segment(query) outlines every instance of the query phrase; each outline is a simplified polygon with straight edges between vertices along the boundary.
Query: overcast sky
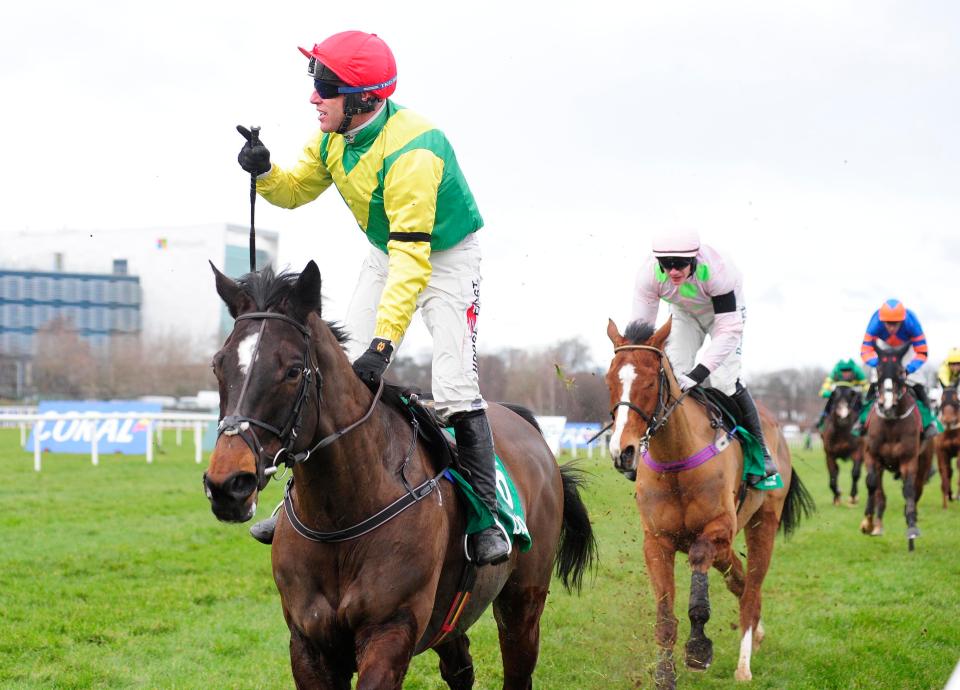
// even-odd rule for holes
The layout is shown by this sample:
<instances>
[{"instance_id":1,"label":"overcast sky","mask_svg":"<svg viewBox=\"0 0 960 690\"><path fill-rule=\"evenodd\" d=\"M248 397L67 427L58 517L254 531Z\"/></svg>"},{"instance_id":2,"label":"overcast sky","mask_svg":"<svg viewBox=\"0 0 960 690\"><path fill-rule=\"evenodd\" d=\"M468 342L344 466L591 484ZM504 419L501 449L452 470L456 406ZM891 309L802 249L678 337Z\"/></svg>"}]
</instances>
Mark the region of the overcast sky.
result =
<instances>
[{"instance_id":1,"label":"overcast sky","mask_svg":"<svg viewBox=\"0 0 960 690\"><path fill-rule=\"evenodd\" d=\"M480 350L540 346L579 335L591 345L597 365L608 363L607 317L627 323L635 272L655 230L683 225L698 228L704 241L730 253L743 271L748 312L743 359L748 373L792 366L831 366L839 357L856 357L867 318L887 296L903 299L924 324L935 363L960 341L958 258L960 205L960 12L957 3L813 0L802 3L743 2L356 2L55 2L11 4L0 27L0 92L4 96L1 234L26 229L148 227L218 222L249 224L248 176L236 165L238 123L257 124L276 164L290 165L317 124L304 59L297 50L340 30L359 29L377 33L393 48L400 69L395 102L421 112L449 135L485 219ZM257 203L257 226L280 232L280 263L298 270L312 257L321 266L327 318L342 318L367 244L338 194L333 190L294 212ZM401 353L417 354L430 343L418 316Z\"/></svg>"}]
</instances>

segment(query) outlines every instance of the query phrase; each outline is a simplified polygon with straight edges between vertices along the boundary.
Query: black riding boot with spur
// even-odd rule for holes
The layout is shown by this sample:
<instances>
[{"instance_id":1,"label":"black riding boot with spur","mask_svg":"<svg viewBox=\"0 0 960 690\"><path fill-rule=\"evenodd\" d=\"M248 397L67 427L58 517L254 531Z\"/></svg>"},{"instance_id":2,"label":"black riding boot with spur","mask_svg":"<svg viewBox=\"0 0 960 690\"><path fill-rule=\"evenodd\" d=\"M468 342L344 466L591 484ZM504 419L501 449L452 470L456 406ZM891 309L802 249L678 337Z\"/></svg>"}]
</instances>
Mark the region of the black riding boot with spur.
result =
<instances>
[{"instance_id":1,"label":"black riding boot with spur","mask_svg":"<svg viewBox=\"0 0 960 690\"><path fill-rule=\"evenodd\" d=\"M460 464L469 475L468 479L476 494L491 511L495 517L497 513L496 478L492 433L484 409L454 414L451 418L455 433ZM506 535L498 526L494 525L474 535L473 542L476 561L478 565L497 564L507 561L511 548Z\"/></svg>"},{"instance_id":2,"label":"black riding boot with spur","mask_svg":"<svg viewBox=\"0 0 960 690\"><path fill-rule=\"evenodd\" d=\"M739 405L743 413L743 427L761 443L764 461L764 476L747 474L749 484L754 485L767 478L777 474L778 470L770 455L769 450L764 438L760 417L754 401L747 388L738 382L736 391L732 397Z\"/></svg>"}]
</instances>

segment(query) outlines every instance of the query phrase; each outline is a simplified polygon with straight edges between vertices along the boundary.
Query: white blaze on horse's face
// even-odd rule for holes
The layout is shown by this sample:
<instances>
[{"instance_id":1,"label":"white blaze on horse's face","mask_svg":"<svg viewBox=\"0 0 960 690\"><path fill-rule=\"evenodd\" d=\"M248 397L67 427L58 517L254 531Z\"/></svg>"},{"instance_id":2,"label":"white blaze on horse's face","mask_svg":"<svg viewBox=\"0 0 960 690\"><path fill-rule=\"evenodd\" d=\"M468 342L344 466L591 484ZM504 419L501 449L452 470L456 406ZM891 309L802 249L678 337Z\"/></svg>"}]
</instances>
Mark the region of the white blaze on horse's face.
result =
<instances>
[{"instance_id":1,"label":"white blaze on horse's face","mask_svg":"<svg viewBox=\"0 0 960 690\"><path fill-rule=\"evenodd\" d=\"M844 399L838 406L837 412L840 419L846 419L850 413L850 409L848 403Z\"/></svg>"},{"instance_id":2,"label":"white blaze on horse's face","mask_svg":"<svg viewBox=\"0 0 960 690\"><path fill-rule=\"evenodd\" d=\"M609 452L614 459L619 458L621 451L621 437L628 418L629 408L622 405L617 407L614 426L609 445ZM627 363L618 371L618 377L621 383L621 402L630 402L630 394L633 383L636 378L636 371L633 365Z\"/></svg>"},{"instance_id":3,"label":"white blaze on horse's face","mask_svg":"<svg viewBox=\"0 0 960 690\"><path fill-rule=\"evenodd\" d=\"M883 406L886 411L890 411L894 405L894 401L893 390L894 388L892 379L887 378L883 380L882 388L883 390Z\"/></svg>"},{"instance_id":4,"label":"white blaze on horse's face","mask_svg":"<svg viewBox=\"0 0 960 690\"><path fill-rule=\"evenodd\" d=\"M249 367L251 364L259 337L259 333L253 333L242 340L237 347L238 360L240 369L242 375L246 375Z\"/></svg>"}]
</instances>

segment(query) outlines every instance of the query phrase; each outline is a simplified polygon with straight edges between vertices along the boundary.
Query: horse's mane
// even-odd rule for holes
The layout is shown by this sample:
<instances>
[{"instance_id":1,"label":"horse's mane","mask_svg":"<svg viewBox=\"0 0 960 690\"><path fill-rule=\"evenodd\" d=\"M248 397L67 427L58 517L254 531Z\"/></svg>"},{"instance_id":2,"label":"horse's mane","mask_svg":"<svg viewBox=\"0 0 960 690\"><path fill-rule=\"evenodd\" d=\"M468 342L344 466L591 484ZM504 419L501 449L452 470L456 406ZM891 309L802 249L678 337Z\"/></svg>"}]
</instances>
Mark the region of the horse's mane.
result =
<instances>
[{"instance_id":1,"label":"horse's mane","mask_svg":"<svg viewBox=\"0 0 960 690\"><path fill-rule=\"evenodd\" d=\"M236 282L244 293L252 299L258 311L264 311L281 306L289 297L300 275L294 272L286 271L276 274L271 266L267 266L261 271L248 273L240 277ZM350 336L342 326L334 322L326 322L337 340L342 346ZM315 311L317 315L321 317L321 305L322 299L318 298L318 302Z\"/></svg>"},{"instance_id":2,"label":"horse's mane","mask_svg":"<svg viewBox=\"0 0 960 690\"><path fill-rule=\"evenodd\" d=\"M627 325L623 335L625 339L629 341L633 344L644 344L654 335L655 329L653 325L641 320L636 320Z\"/></svg>"}]
</instances>

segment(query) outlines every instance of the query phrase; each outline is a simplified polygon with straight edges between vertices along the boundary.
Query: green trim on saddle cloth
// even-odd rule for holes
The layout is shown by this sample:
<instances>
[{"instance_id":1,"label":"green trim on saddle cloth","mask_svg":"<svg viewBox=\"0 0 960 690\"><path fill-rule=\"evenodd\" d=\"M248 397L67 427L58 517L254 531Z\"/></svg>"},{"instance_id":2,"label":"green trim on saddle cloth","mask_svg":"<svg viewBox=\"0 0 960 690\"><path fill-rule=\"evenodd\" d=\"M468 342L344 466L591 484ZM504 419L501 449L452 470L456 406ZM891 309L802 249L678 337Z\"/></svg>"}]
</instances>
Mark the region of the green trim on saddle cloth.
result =
<instances>
[{"instance_id":1,"label":"green trim on saddle cloth","mask_svg":"<svg viewBox=\"0 0 960 690\"><path fill-rule=\"evenodd\" d=\"M762 477L765 473L765 466L762 447L758 439L743 427L737 426L734 431L738 435L743 449L744 467L742 479L747 482L747 475L750 474ZM760 490L769 490L783 488L782 476L778 473L766 478L751 487Z\"/></svg>"},{"instance_id":2,"label":"green trim on saddle cloth","mask_svg":"<svg viewBox=\"0 0 960 690\"><path fill-rule=\"evenodd\" d=\"M524 510L511 477L504 467L499 457L495 455L496 488L498 508L498 521L511 536L514 546L522 552L528 552L532 545L532 538L526 525ZM452 467L446 470L454 480L454 484L465 499L467 510L467 534L474 534L494 525L494 519L489 509L476 493L468 481ZM452 428L445 428L446 432L455 437Z\"/></svg>"}]
</instances>

